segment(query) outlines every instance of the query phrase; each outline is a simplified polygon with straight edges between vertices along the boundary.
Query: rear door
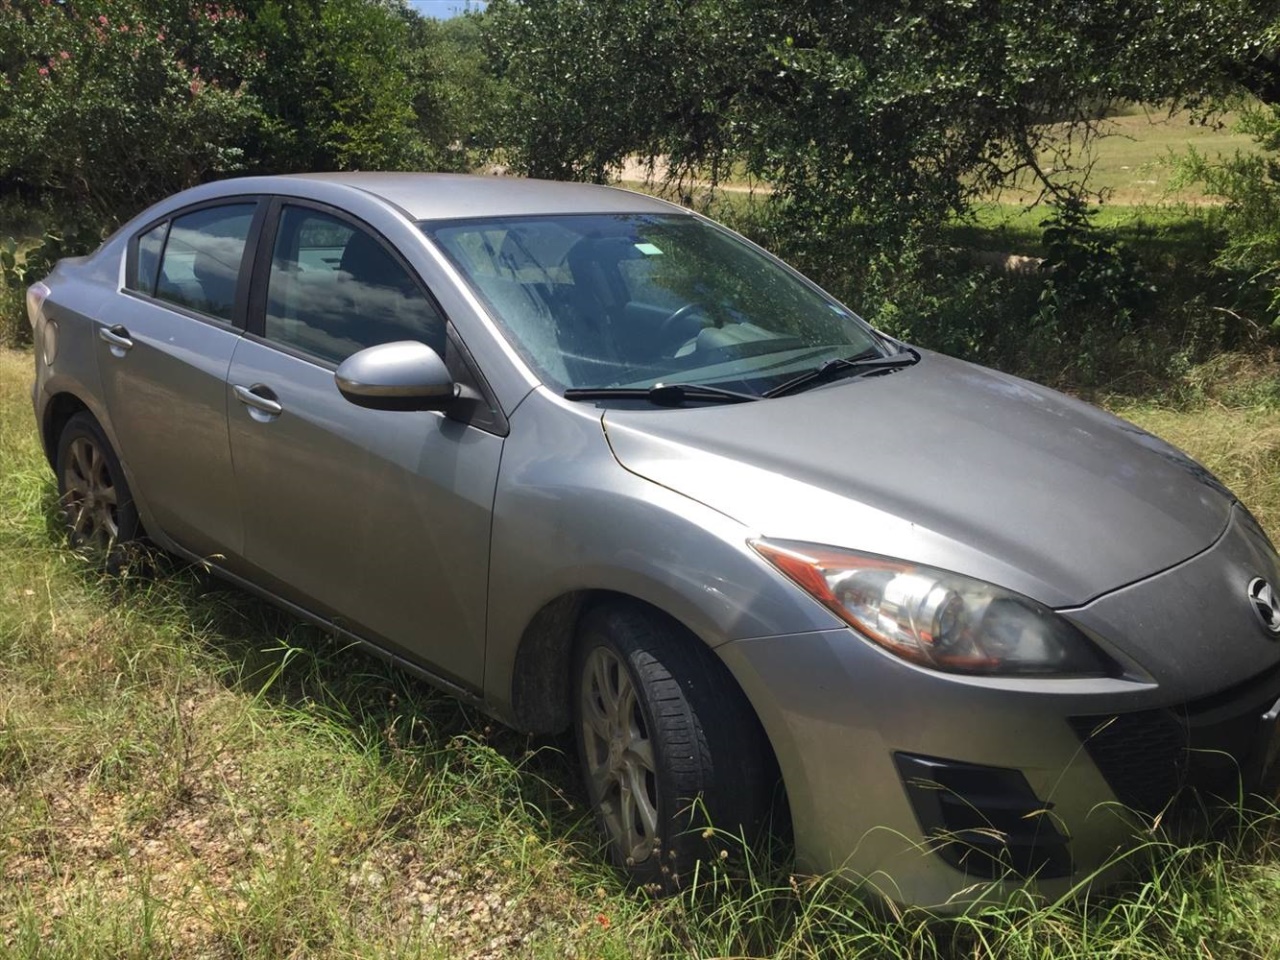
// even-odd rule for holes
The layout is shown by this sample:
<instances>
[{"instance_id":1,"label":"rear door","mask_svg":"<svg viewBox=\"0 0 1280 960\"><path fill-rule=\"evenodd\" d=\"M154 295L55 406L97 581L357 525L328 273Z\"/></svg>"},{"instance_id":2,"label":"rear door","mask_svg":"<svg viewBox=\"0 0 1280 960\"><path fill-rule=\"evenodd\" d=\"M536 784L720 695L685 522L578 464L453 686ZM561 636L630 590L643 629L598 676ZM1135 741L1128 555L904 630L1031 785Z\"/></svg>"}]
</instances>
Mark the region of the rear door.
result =
<instances>
[{"instance_id":1,"label":"rear door","mask_svg":"<svg viewBox=\"0 0 1280 960\"><path fill-rule=\"evenodd\" d=\"M459 379L470 375L439 309L407 265L373 229L330 208L289 200L271 214L258 264L249 334L237 345L228 379L230 435L237 489L245 518L245 554L258 579L270 583L278 593L358 633L407 655L467 688L481 684L491 511L503 438L483 419L464 424L436 412L391 412L360 408L340 396L333 376L338 363L361 348L398 340L419 340L438 350Z\"/></svg>"},{"instance_id":2,"label":"rear door","mask_svg":"<svg viewBox=\"0 0 1280 960\"><path fill-rule=\"evenodd\" d=\"M128 258L126 289L102 310L97 345L106 403L121 456L159 531L199 556L234 555L241 547L242 533L230 459L225 384L233 352L242 334L252 240L266 211L258 198L226 199L188 209L148 226L133 240Z\"/></svg>"}]
</instances>

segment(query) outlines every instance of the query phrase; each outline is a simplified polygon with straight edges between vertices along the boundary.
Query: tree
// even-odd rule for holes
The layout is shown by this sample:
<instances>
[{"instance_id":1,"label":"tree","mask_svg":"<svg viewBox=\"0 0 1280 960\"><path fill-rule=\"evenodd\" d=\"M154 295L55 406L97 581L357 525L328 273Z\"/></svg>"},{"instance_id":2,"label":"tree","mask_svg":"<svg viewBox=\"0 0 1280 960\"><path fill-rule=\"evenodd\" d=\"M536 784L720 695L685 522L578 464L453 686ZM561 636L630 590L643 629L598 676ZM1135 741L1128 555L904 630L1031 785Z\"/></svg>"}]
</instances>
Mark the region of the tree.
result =
<instances>
[{"instance_id":1,"label":"tree","mask_svg":"<svg viewBox=\"0 0 1280 960\"><path fill-rule=\"evenodd\" d=\"M413 106L416 94L410 24L414 16L402 4L375 0L261 0L243 3L249 23L248 38L263 66L252 88L262 107L264 122L246 148L250 170L268 172L345 169L407 169L419 165L423 158Z\"/></svg>"},{"instance_id":2,"label":"tree","mask_svg":"<svg viewBox=\"0 0 1280 960\"><path fill-rule=\"evenodd\" d=\"M109 221L177 188L242 168L246 135L261 122L261 106L249 88L261 69L245 41L246 19L238 10L217 5L164 2L55 2L0 5L0 109L0 188L31 203L74 214L77 219Z\"/></svg>"},{"instance_id":3,"label":"tree","mask_svg":"<svg viewBox=\"0 0 1280 960\"><path fill-rule=\"evenodd\" d=\"M534 175L603 180L629 155L669 159L675 178L696 170L713 181L733 164L772 183L776 205L820 237L826 224L858 222L890 237L929 227L963 208L969 198L1027 172L1052 194L1066 196L1077 185L1061 171L1108 104L1133 100L1202 105L1228 89L1262 49L1261 31L1275 5L1226 0L868 0L857 4L825 0L493 0L488 13L501 71L515 92L506 121L513 161ZM1039 160L1047 147L1060 151L1052 171Z\"/></svg>"},{"instance_id":4,"label":"tree","mask_svg":"<svg viewBox=\"0 0 1280 960\"><path fill-rule=\"evenodd\" d=\"M1239 129L1253 136L1258 149L1249 153L1237 152L1235 156L1222 161L1213 160L1193 150L1183 162L1181 174L1187 180L1200 182L1208 193L1225 201L1217 217L1225 232L1225 242L1216 262L1220 267L1244 277L1236 306L1249 312L1261 293L1269 326L1280 331L1280 20L1266 30L1262 54L1240 68L1236 79L1253 97L1243 101Z\"/></svg>"},{"instance_id":5,"label":"tree","mask_svg":"<svg viewBox=\"0 0 1280 960\"><path fill-rule=\"evenodd\" d=\"M487 157L497 136L496 124L506 91L493 72L485 44L483 15L468 14L444 20L415 17L411 23L412 70L415 89L413 108L425 156L424 164L431 169L466 170Z\"/></svg>"},{"instance_id":6,"label":"tree","mask_svg":"<svg viewBox=\"0 0 1280 960\"><path fill-rule=\"evenodd\" d=\"M70 219L106 226L185 186L238 173L364 168L393 169L419 166L428 158L416 109L421 53L414 46L413 24L419 19L401 3L372 0L246 0L239 2L191 2L187 0L49 0L20 4L0 1L0 176L0 189L27 205L42 208L64 228Z\"/></svg>"}]
</instances>

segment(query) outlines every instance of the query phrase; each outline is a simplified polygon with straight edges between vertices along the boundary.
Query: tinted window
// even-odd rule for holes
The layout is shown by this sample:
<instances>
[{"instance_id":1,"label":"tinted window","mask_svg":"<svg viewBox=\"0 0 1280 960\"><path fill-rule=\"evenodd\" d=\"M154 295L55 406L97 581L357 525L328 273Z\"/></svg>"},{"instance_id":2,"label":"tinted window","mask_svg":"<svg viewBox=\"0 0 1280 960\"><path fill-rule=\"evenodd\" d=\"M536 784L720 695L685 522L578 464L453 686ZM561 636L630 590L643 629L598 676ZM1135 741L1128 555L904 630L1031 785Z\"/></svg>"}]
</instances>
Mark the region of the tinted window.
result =
<instances>
[{"instance_id":1,"label":"tinted window","mask_svg":"<svg viewBox=\"0 0 1280 960\"><path fill-rule=\"evenodd\" d=\"M149 294L154 294L158 267L169 223L167 221L154 227L139 238L138 242L135 275L129 279L129 288Z\"/></svg>"},{"instance_id":2,"label":"tinted window","mask_svg":"<svg viewBox=\"0 0 1280 960\"><path fill-rule=\"evenodd\" d=\"M226 320L232 320L240 266L255 207L252 202L203 209L174 219L164 248L155 294L159 298Z\"/></svg>"},{"instance_id":3,"label":"tinted window","mask_svg":"<svg viewBox=\"0 0 1280 960\"><path fill-rule=\"evenodd\" d=\"M861 320L779 263L724 230L687 215L586 214L428 223L422 226L487 303L509 340L546 382L563 387L649 387L659 383L710 383L757 394L827 360L883 351L874 334Z\"/></svg>"},{"instance_id":4,"label":"tinted window","mask_svg":"<svg viewBox=\"0 0 1280 960\"><path fill-rule=\"evenodd\" d=\"M408 272L374 236L348 222L314 210L286 206L277 233L269 281L265 333L267 338L337 363L364 347L400 340L419 340L444 353L444 324L433 304L419 289Z\"/></svg>"}]
</instances>

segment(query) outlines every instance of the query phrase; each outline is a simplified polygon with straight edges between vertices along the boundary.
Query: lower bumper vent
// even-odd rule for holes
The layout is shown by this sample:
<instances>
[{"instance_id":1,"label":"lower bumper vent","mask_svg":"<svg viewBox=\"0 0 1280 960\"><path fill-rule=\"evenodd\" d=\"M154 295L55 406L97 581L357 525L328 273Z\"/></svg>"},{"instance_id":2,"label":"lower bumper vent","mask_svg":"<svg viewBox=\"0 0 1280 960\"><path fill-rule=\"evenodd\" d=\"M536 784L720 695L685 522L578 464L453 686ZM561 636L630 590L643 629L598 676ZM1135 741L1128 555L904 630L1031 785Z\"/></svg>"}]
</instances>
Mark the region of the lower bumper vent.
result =
<instances>
[{"instance_id":1,"label":"lower bumper vent","mask_svg":"<svg viewBox=\"0 0 1280 960\"><path fill-rule=\"evenodd\" d=\"M1021 771L898 753L894 755L896 765L925 836L943 861L975 878L994 879L1011 873L1023 877L1053 878L1069 875L1072 870L1067 838L1058 828L1050 811L1052 805L1038 800Z\"/></svg>"}]
</instances>

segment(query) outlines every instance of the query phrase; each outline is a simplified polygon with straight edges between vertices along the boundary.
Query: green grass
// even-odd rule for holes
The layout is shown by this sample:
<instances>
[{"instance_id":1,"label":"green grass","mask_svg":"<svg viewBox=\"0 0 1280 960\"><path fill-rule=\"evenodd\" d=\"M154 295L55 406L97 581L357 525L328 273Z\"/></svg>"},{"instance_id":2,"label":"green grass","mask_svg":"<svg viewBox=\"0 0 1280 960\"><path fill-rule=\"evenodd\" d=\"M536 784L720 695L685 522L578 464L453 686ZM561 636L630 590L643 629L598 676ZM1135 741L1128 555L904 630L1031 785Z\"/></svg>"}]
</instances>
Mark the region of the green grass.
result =
<instances>
[{"instance_id":1,"label":"green grass","mask_svg":"<svg viewBox=\"0 0 1280 960\"><path fill-rule=\"evenodd\" d=\"M1198 185L1177 182L1177 160L1193 148L1211 160L1258 150L1252 137L1235 131L1236 115L1229 114L1203 123L1184 111L1171 116L1159 108L1136 105L1100 123L1101 134L1086 153L1073 154L1072 163L1089 168L1085 186L1103 196L1094 222L1136 248L1203 259L1204 251L1213 247L1213 200L1206 197ZM973 205L969 217L949 227L946 241L954 246L1038 256L1043 254L1041 223L1050 212L1027 183L1018 184ZM756 206L769 196L767 186L731 180L710 198L695 186L693 196L708 206L708 214L735 223L749 222ZM645 185L641 167L632 163L624 173L623 184L632 189L653 189L666 197L661 187ZM1052 155L1041 156L1044 166L1052 166Z\"/></svg>"},{"instance_id":2,"label":"green grass","mask_svg":"<svg viewBox=\"0 0 1280 960\"><path fill-rule=\"evenodd\" d=\"M1204 123L1184 111L1171 116L1161 108L1136 106L1122 115L1111 117L1099 123L1100 135L1087 150L1068 157L1072 166L1087 170L1087 185L1092 190L1101 192L1110 204L1143 206L1205 202L1203 192L1195 185L1179 184L1176 174L1176 159L1193 148L1210 159L1254 152L1258 147L1251 137L1235 130L1236 116L1229 114ZM1024 205L1038 196L1038 188L1033 191L1029 184L1021 184L999 198L1006 202ZM1048 154L1041 156L1042 164L1052 165L1055 158Z\"/></svg>"},{"instance_id":3,"label":"green grass","mask_svg":"<svg viewBox=\"0 0 1280 960\"><path fill-rule=\"evenodd\" d=\"M1060 161L1081 172L1089 189L1101 194L1109 205L1159 207L1210 202L1198 185L1181 183L1177 175L1177 159L1193 149L1212 160L1255 151L1259 148L1251 136L1236 131L1237 116L1231 113L1204 121L1185 111L1171 115L1161 108L1136 105L1120 114L1098 122L1098 134L1084 151L1077 147ZM1026 208L1039 198L1039 189L1026 177L991 200L1015 208ZM767 193L767 186L730 174L721 185L726 192L743 193L752 188ZM644 184L648 169L634 162L627 164L620 175L625 184L636 189ZM1040 156L1041 166L1048 171L1060 159L1048 151Z\"/></svg>"},{"instance_id":4,"label":"green grass","mask_svg":"<svg viewBox=\"0 0 1280 960\"><path fill-rule=\"evenodd\" d=\"M1259 814L1209 840L1182 842L1159 828L1137 839L1135 880L1109 894L1045 905L1023 900L956 921L938 922L922 914L895 915L829 878L792 877L785 866L760 866L747 882L715 873L683 897L661 902L629 889L601 862L568 759L557 744L530 741L201 573L162 562L155 577L104 578L63 547L54 525L52 476L37 447L29 404L30 354L0 350L0 956L19 957L660 957L1247 958L1280 956L1280 816ZM1280 437L1266 371L1222 367L1198 385L1199 399L1178 410L1150 405L1122 411L1193 451L1238 488L1272 530L1280 529ZM1212 386L1218 379L1255 384L1226 395Z\"/></svg>"},{"instance_id":5,"label":"green grass","mask_svg":"<svg viewBox=\"0 0 1280 960\"><path fill-rule=\"evenodd\" d=\"M1208 249L1216 249L1214 200L1205 196L1199 185L1179 182L1177 164L1192 148L1211 160L1257 151L1257 144L1250 136L1235 131L1236 116L1227 115L1210 122L1198 122L1189 113L1170 115L1155 108L1136 106L1123 114L1100 122L1101 135L1086 153L1072 156L1072 162L1088 168L1085 187L1101 196L1093 222L1133 248L1199 261ZM1049 213L1038 192L1024 182L971 206L970 217L950 227L948 239L957 246L1043 256L1042 225ZM1053 158L1045 154L1040 160L1049 165Z\"/></svg>"},{"instance_id":6,"label":"green grass","mask_svg":"<svg viewBox=\"0 0 1280 960\"><path fill-rule=\"evenodd\" d=\"M1095 207L1094 224L1137 253L1198 263L1204 261L1207 251L1216 250L1220 242L1216 234L1214 209L1183 203L1161 205L1127 205L1105 204ZM1030 207L991 200L974 205L968 218L954 222L946 228L946 242L955 247L1006 252L1029 256L1042 256L1046 253L1043 241L1044 223L1052 211L1044 205Z\"/></svg>"}]
</instances>

